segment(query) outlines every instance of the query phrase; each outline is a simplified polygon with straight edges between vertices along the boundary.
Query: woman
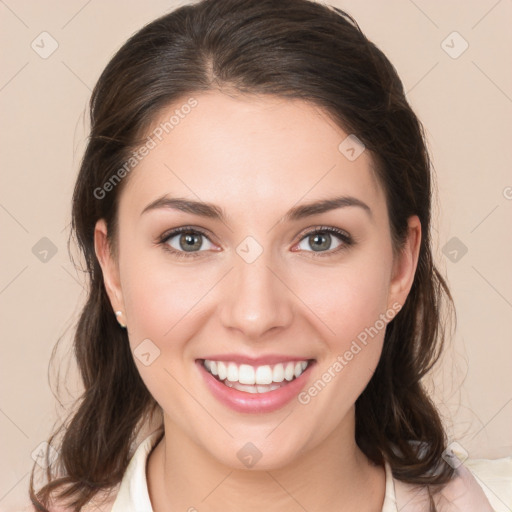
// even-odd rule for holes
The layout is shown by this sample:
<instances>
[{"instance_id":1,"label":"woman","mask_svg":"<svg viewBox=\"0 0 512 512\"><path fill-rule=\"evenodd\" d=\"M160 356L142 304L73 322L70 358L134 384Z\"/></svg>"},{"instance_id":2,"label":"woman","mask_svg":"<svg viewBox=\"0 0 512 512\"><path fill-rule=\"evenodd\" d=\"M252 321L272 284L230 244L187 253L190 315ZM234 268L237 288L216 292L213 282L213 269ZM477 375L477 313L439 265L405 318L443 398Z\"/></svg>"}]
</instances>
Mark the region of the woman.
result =
<instances>
[{"instance_id":1,"label":"woman","mask_svg":"<svg viewBox=\"0 0 512 512\"><path fill-rule=\"evenodd\" d=\"M433 263L430 245L431 174L421 125L408 104L400 81L388 59L362 34L353 18L339 10L305 0L204 0L159 18L135 34L115 55L99 79L91 98L91 133L73 196L73 231L86 260L91 289L77 327L74 347L85 388L83 398L64 429L59 459L48 469L49 484L36 495L31 480L31 498L37 510L167 511L172 510L317 511L492 510L483 486L449 453L440 417L420 383L437 359L445 336L440 314L444 299L451 305L449 289ZM131 454L137 435L155 420L155 428Z\"/></svg>"}]
</instances>

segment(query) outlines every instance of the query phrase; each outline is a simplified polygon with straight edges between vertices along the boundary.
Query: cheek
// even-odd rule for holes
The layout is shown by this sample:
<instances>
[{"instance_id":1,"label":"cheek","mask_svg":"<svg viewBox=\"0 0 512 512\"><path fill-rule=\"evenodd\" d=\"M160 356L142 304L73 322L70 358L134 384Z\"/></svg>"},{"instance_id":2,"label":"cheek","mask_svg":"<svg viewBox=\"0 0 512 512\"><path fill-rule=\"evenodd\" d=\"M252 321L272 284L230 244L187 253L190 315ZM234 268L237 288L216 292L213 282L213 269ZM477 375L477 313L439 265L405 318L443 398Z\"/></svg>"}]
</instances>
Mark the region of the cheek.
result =
<instances>
[{"instance_id":1,"label":"cheek","mask_svg":"<svg viewBox=\"0 0 512 512\"><path fill-rule=\"evenodd\" d=\"M186 324L190 316L194 315L201 298L208 288L203 280L197 278L197 274L192 265L173 263L167 256L164 249L160 246L153 246L148 242L144 242L142 235L140 242L129 245L126 241L124 257L120 262L121 284L123 292L123 298L130 329L130 333L135 339L146 338L161 340L177 337L174 331Z\"/></svg>"},{"instance_id":2,"label":"cheek","mask_svg":"<svg viewBox=\"0 0 512 512\"><path fill-rule=\"evenodd\" d=\"M362 251L352 258L347 258L335 271L312 267L308 272L303 271L298 294L315 315L311 317L317 331L322 332L323 348L324 353L317 371L320 381L317 386L304 396L304 403L314 400L314 407L333 408L338 414L333 420L339 420L364 389L371 378L380 358L387 324L397 312L388 309L388 295L391 261L391 248L388 252L376 250ZM321 395L318 399L312 398Z\"/></svg>"},{"instance_id":3,"label":"cheek","mask_svg":"<svg viewBox=\"0 0 512 512\"><path fill-rule=\"evenodd\" d=\"M325 335L324 339L331 345L331 349L340 351L362 332L374 325L387 308L389 284L390 260L384 255L380 257L375 257L373 252L359 253L356 257L347 260L335 268L328 269L311 266L307 269L303 269L294 289L318 319L314 322Z\"/></svg>"},{"instance_id":4,"label":"cheek","mask_svg":"<svg viewBox=\"0 0 512 512\"><path fill-rule=\"evenodd\" d=\"M189 345L188 341L193 338L199 325L200 301L209 288L204 280L197 278L197 274L183 267L171 267L156 261L137 257L131 262L126 260L125 272L122 276L123 297L129 326L129 341L140 376L155 399L167 412L177 408L185 408L188 395L184 395L179 382L183 375L184 369L190 364ZM144 353L150 354L146 361L142 358Z\"/></svg>"},{"instance_id":5,"label":"cheek","mask_svg":"<svg viewBox=\"0 0 512 512\"><path fill-rule=\"evenodd\" d=\"M319 416L325 418L321 426L317 428L314 439L320 439L329 434L343 419L354 404L369 382L380 359L387 322L393 318L395 311L387 311L385 278L376 266L358 275L351 273L340 273L337 279L323 285L320 292L309 294L310 303L322 322L315 322L322 329L323 353L310 386L297 397L312 421Z\"/></svg>"}]
</instances>

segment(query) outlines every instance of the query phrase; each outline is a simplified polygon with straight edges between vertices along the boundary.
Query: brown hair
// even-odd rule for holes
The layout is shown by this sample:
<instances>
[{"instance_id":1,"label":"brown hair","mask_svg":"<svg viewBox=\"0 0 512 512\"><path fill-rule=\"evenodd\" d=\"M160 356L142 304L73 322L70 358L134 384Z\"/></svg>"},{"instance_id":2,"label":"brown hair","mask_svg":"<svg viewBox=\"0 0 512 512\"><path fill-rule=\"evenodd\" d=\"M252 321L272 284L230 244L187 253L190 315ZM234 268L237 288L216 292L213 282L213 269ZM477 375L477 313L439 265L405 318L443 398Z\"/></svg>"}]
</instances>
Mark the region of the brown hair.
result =
<instances>
[{"instance_id":1,"label":"brown hair","mask_svg":"<svg viewBox=\"0 0 512 512\"><path fill-rule=\"evenodd\" d=\"M131 455L131 448L140 427L160 408L143 383L132 357L126 331L119 328L105 289L101 270L95 254L93 235L97 219L106 219L110 242L115 253L117 204L127 176L103 198L96 193L126 162L161 109L191 94L215 89L241 94L265 94L308 101L324 109L345 132L355 134L372 154L376 173L386 195L394 250L398 253L407 235L407 217L417 214L421 222L422 234L418 265L412 288L403 309L387 326L381 359L370 382L356 402L356 442L369 459L380 465L387 459L396 478L411 483L430 485L448 483L454 470L441 459L446 443L442 422L421 381L439 357L446 333L442 313L443 298L453 308L453 301L446 283L433 263L430 235L432 184L431 167L422 126L409 105L396 70L381 51L364 36L354 19L340 9L304 0L206 0L179 8L146 25L129 39L108 63L93 91L90 103L91 132L74 190L72 209L72 232L84 257L89 284L88 297L79 319L74 340L75 355L85 389L68 421L59 428L65 430L57 461L46 470L47 484L35 495L32 470L29 495L37 510L47 511L50 494L60 486L68 486L58 499L72 497L68 505L77 511L97 493L120 483ZM58 431L49 438L50 445Z\"/></svg>"}]
</instances>

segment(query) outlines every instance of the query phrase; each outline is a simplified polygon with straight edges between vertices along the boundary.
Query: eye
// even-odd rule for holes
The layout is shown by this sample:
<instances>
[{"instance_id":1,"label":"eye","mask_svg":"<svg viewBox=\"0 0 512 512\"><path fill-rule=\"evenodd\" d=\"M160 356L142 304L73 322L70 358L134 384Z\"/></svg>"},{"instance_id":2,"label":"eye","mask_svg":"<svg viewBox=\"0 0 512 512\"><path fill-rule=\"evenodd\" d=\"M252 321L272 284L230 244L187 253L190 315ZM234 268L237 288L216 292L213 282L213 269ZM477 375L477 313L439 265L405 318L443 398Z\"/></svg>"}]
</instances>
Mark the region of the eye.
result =
<instances>
[{"instance_id":1,"label":"eye","mask_svg":"<svg viewBox=\"0 0 512 512\"><path fill-rule=\"evenodd\" d=\"M164 248L179 257L194 257L199 256L198 252L204 252L204 250L211 250L214 246L205 233L198 229L187 226L178 228L163 234L158 243L162 244Z\"/></svg>"},{"instance_id":2,"label":"eye","mask_svg":"<svg viewBox=\"0 0 512 512\"><path fill-rule=\"evenodd\" d=\"M210 250L217 250L209 239L207 234L200 229L187 226L177 228L163 234L158 242L166 251L170 252L177 257L191 258L201 256L201 253ZM355 242L349 234L342 230L332 227L320 226L306 233L297 246L301 250L307 252L313 252L315 257L322 257L335 254L355 244ZM333 249L332 244L336 238L338 243ZM304 245L308 245L314 249L309 251Z\"/></svg>"},{"instance_id":3,"label":"eye","mask_svg":"<svg viewBox=\"0 0 512 512\"><path fill-rule=\"evenodd\" d=\"M318 256L331 255L349 247L355 243L349 234L337 228L323 226L314 229L306 234L298 245L299 249L304 250L307 252L315 252L314 256ZM332 247L333 239L333 234L335 239L338 238L338 244L334 248ZM313 248L313 251L309 251L303 246L308 245Z\"/></svg>"}]
</instances>

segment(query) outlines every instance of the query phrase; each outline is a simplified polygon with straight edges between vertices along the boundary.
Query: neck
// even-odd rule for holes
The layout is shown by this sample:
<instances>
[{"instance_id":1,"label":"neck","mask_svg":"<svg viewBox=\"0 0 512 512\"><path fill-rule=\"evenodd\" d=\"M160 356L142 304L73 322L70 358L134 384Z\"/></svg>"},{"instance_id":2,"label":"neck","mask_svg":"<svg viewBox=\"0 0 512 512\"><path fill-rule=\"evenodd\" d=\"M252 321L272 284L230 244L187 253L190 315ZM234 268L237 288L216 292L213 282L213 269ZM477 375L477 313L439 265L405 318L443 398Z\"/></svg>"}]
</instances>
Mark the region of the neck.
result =
<instances>
[{"instance_id":1,"label":"neck","mask_svg":"<svg viewBox=\"0 0 512 512\"><path fill-rule=\"evenodd\" d=\"M384 501L385 483L384 469L371 464L355 443L353 414L349 421L345 421L318 445L304 452L287 465L275 469L265 470L232 468L221 463L202 447L198 445L183 431L165 417L165 435L149 456L147 468L148 489L154 512L173 510L221 511L226 512L243 510L248 512L259 511L272 512L276 511L341 512L352 510L375 512L380 512Z\"/></svg>"}]
</instances>

